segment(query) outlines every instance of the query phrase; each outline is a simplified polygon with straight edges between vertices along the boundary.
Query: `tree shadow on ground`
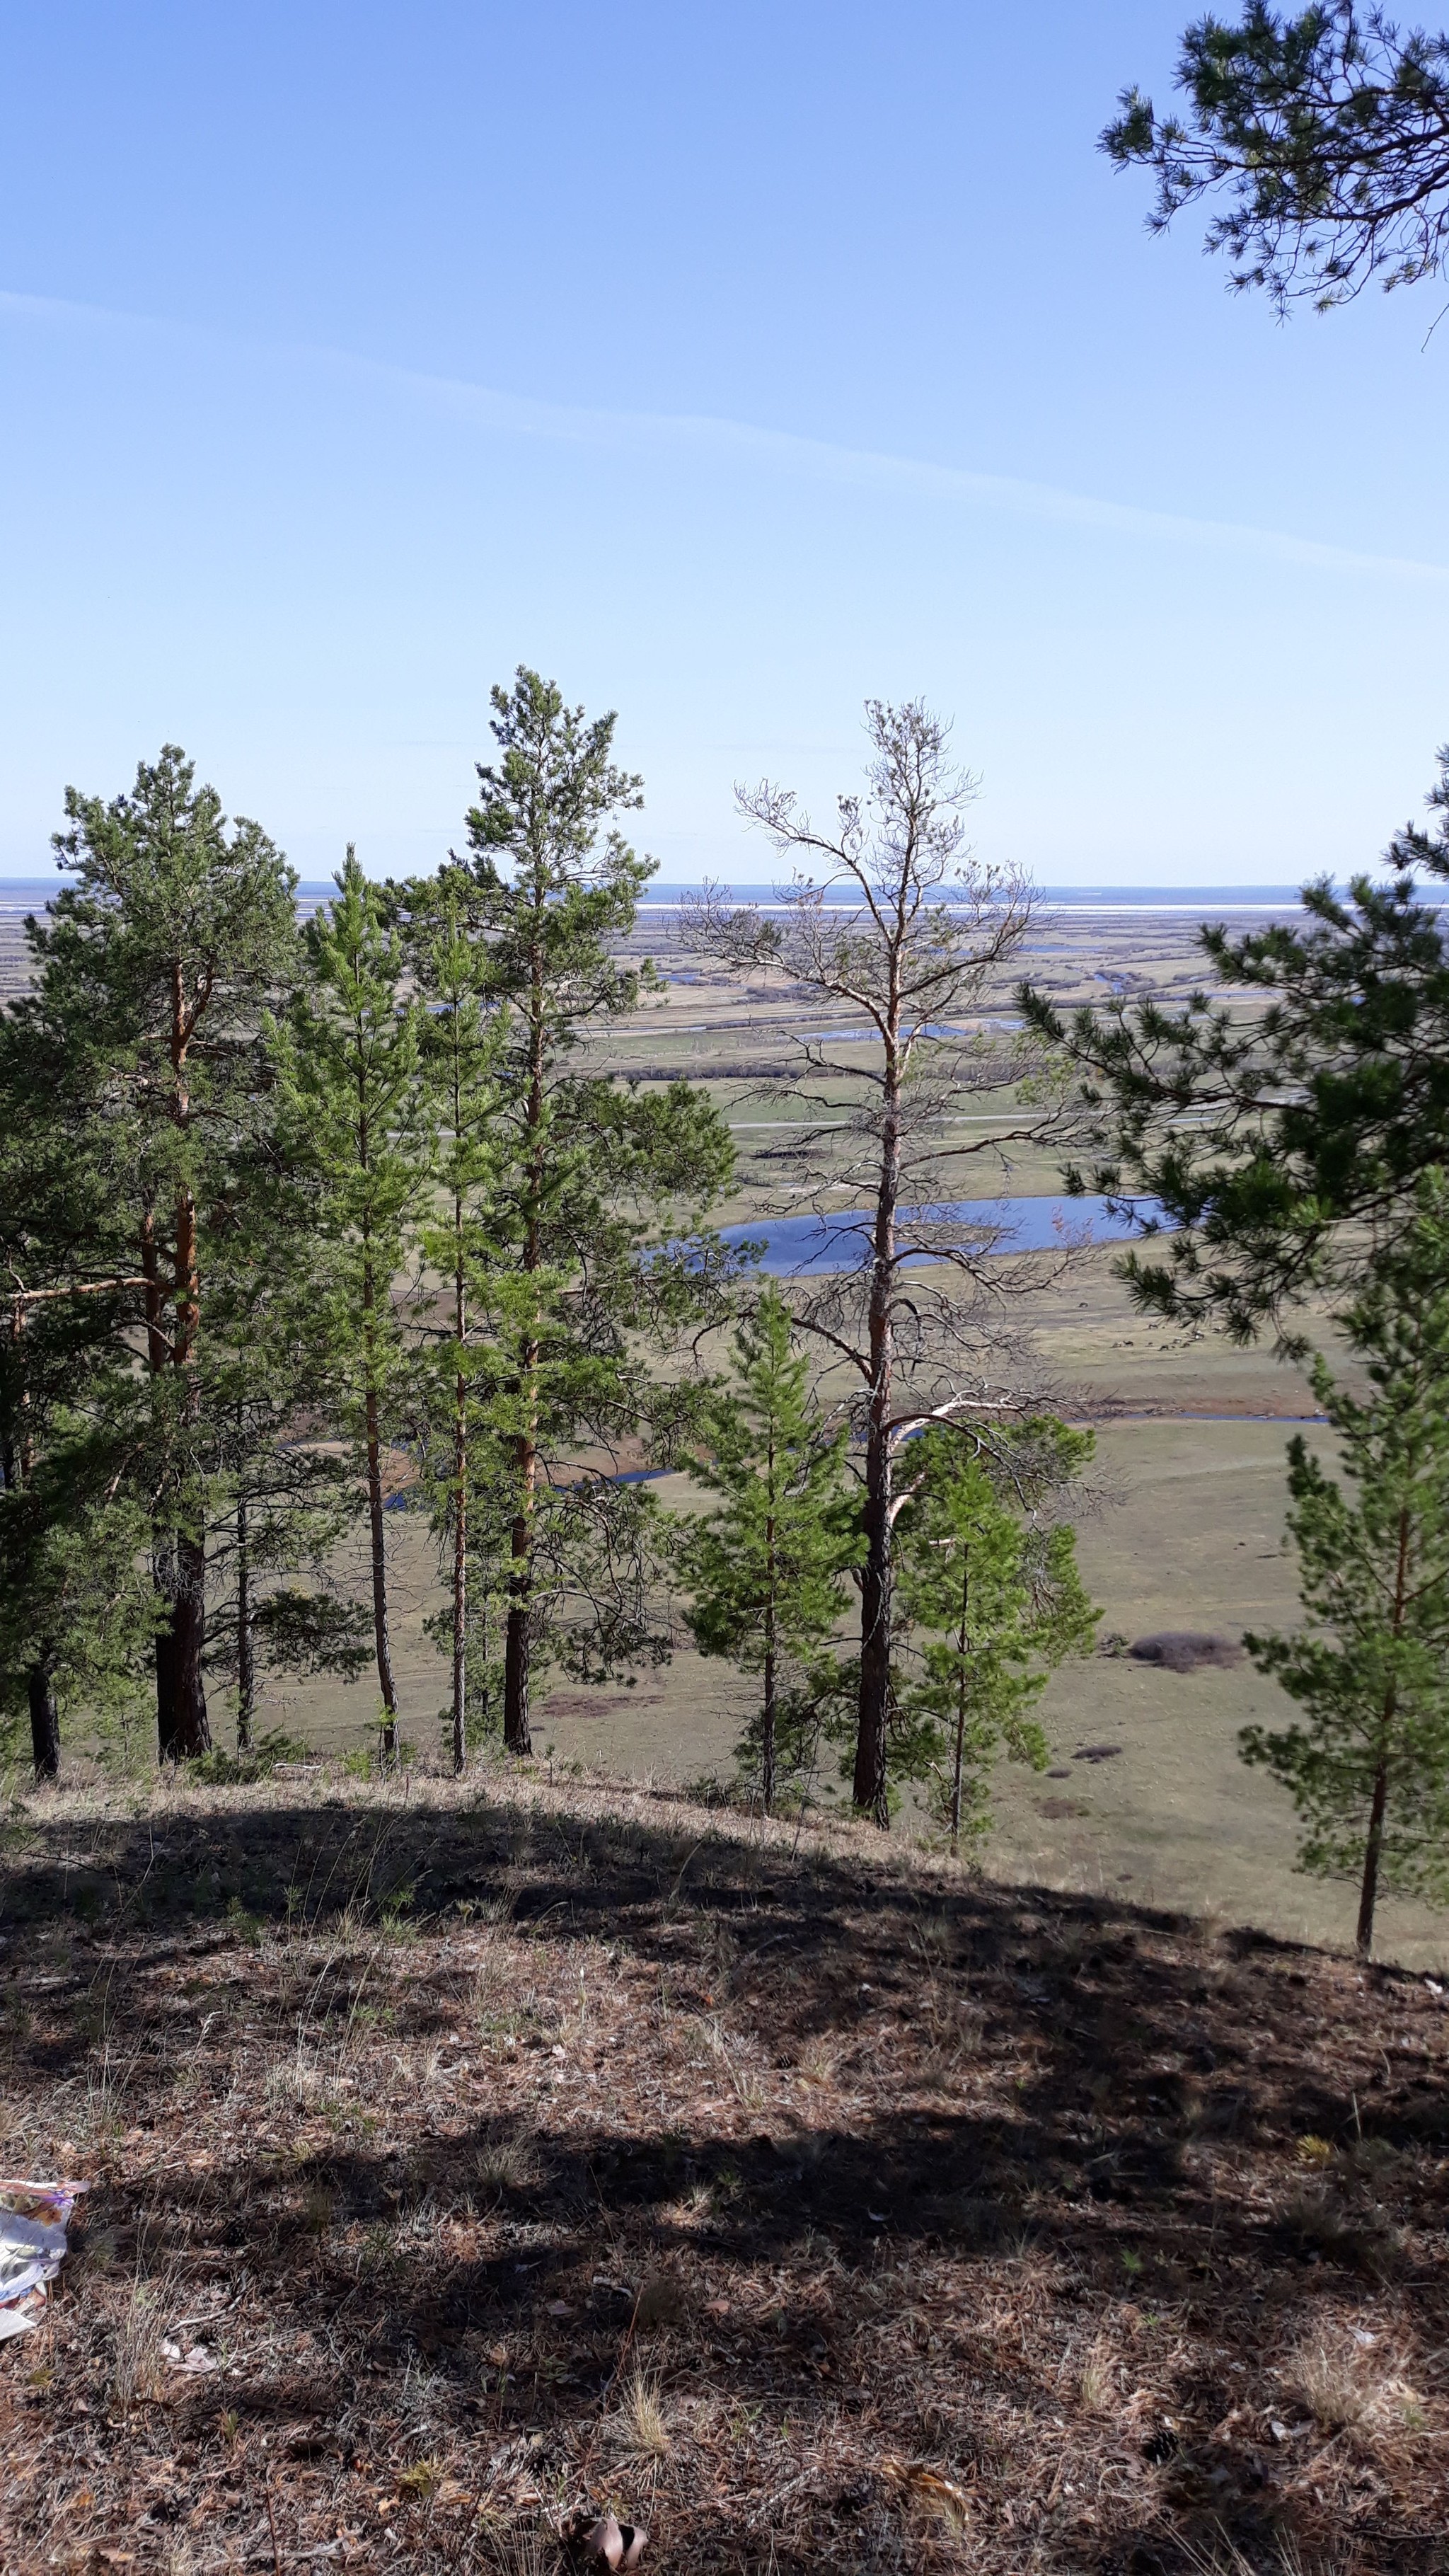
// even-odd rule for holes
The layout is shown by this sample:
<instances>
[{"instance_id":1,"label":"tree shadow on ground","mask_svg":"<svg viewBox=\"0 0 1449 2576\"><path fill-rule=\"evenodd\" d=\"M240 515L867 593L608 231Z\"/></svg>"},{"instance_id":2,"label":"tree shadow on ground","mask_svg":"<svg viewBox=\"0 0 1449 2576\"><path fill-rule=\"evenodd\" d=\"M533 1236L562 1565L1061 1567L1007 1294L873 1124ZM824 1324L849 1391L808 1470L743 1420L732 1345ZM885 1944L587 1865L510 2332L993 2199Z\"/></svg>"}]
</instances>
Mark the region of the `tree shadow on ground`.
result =
<instances>
[{"instance_id":1,"label":"tree shadow on ground","mask_svg":"<svg viewBox=\"0 0 1449 2576\"><path fill-rule=\"evenodd\" d=\"M225 1797L149 1819L30 1817L7 1870L0 1928L13 1996L9 2096L41 2121L52 2147L88 2135L95 2183L71 2304L106 2312L135 2277L235 2292L239 2361L167 2397L165 2444L202 2464L225 2419L240 2521L254 2508L242 2458L320 2462L342 2524L367 2481L428 2472L388 2524L387 2563L457 2564L442 2488L503 2499L652 2477L657 2509L692 2567L951 2564L1167 2571L1224 2535L1263 2568L1331 2541L1346 2568L1447 2566L1433 2355L1446 2346L1444 2022L1422 1981L1122 1904L925 1874L878 1843L830 1854L631 1795L611 1812L481 1794L463 1804ZM669 2393L676 2427L651 2465L621 2449L620 2394L641 2362ZM967 2539L910 2518L921 2466L967 2493ZM93 2421L115 2379L103 2331L90 2358Z\"/></svg>"}]
</instances>

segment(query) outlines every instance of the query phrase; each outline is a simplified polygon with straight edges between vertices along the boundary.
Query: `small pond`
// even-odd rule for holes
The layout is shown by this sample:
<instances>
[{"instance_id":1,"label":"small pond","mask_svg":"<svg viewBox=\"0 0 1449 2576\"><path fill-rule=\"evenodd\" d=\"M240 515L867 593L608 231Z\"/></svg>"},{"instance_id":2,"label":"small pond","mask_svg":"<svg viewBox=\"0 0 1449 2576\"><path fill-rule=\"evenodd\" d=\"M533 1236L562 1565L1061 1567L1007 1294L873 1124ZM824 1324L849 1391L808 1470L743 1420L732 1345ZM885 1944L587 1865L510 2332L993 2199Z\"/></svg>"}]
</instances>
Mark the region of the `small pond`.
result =
<instances>
[{"instance_id":1,"label":"small pond","mask_svg":"<svg viewBox=\"0 0 1449 2576\"><path fill-rule=\"evenodd\" d=\"M1112 1208L1105 1198L1088 1194L1079 1197L1029 1196L947 1203L901 1212L897 1233L906 1233L913 1222L957 1229L956 1240L999 1256L1086 1240L1097 1243L1127 1241L1142 1231L1140 1222L1158 1215L1157 1203L1146 1198L1135 1202L1136 1217ZM759 1266L766 1275L793 1278L850 1271L863 1266L870 1256L872 1212L856 1210L821 1216L814 1213L761 1219L720 1229L724 1243L760 1242L765 1246Z\"/></svg>"}]
</instances>

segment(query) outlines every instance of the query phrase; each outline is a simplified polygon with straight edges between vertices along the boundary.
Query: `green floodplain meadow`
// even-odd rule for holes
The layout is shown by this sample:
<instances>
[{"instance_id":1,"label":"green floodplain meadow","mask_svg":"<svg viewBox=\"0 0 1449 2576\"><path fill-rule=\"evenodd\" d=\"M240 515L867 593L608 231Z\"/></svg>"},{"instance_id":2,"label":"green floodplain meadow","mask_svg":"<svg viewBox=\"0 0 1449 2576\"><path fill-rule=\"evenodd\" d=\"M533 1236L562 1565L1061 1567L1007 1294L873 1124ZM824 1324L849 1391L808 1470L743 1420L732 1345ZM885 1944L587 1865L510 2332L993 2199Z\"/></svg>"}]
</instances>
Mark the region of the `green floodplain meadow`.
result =
<instances>
[{"instance_id":1,"label":"green floodplain meadow","mask_svg":"<svg viewBox=\"0 0 1449 2576\"><path fill-rule=\"evenodd\" d=\"M995 1825L979 1860L991 1877L1118 1897L1339 1948L1352 1943L1355 1890L1295 1871L1295 1822L1287 1792L1237 1758L1238 1729L1286 1714L1288 1702L1249 1661L1179 1673L1132 1659L1125 1647L1165 1630L1239 1638L1244 1631L1296 1624L1294 1563L1284 1549L1286 1440L1314 1403L1303 1375L1264 1346L1236 1350L1218 1335L1187 1336L1137 1313L1105 1244L1044 1262L1014 1321L1031 1346L1029 1373L1047 1401L1097 1430L1093 1504L1079 1524L1079 1559L1108 1649L1060 1668L1040 1705L1054 1755L1046 1777L1005 1763L996 1774ZM658 958L665 988L609 1031L604 1062L643 1084L684 1076L705 1086L732 1126L738 1157L735 1189L717 1218L735 1225L790 1206L791 1126L847 1115L848 1083L798 1082L800 1009L764 980L741 988L688 954L677 915L642 913L630 950ZM750 1687L730 1666L699 1657L681 1624L670 1663L597 1688L549 1674L535 1700L534 1742L540 1762L676 1785L728 1779ZM1116 987L1180 1000L1201 978L1192 916L1148 911L1045 919L1025 961L1032 976L1070 1002ZM394 1650L404 1741L422 1765L441 1764L448 1668L424 1626L445 1600L434 1543L421 1519L399 1507L387 1518ZM375 1684L269 1678L257 1722L302 1738L322 1758L357 1752L376 1740ZM962 1119L983 1141L960 1185L968 1197L1060 1195L1060 1169L1039 1152L1004 1163L989 1142L1000 1101L973 1093ZM1377 1944L1380 1956L1431 1972L1449 1962L1449 1924L1423 1904L1384 1896ZM666 1475L653 1488L662 1504L687 1511L699 1502L684 1475ZM336 1572L361 1597L367 1579L360 1531ZM909 1793L894 1829L910 1839L930 1829ZM822 1774L817 1794L847 1812L845 1785ZM216 1740L230 1741L228 1697L214 1694Z\"/></svg>"}]
</instances>

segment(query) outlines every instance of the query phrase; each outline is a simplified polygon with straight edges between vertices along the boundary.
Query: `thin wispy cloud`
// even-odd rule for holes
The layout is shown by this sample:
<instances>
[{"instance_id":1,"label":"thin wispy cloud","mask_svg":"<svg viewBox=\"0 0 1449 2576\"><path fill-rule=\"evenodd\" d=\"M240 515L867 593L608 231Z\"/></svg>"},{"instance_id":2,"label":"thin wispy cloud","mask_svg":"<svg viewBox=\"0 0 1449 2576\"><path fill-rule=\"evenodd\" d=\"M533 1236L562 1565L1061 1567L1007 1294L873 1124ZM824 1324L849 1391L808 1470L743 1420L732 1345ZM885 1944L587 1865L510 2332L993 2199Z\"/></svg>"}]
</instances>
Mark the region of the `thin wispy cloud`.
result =
<instances>
[{"instance_id":1,"label":"thin wispy cloud","mask_svg":"<svg viewBox=\"0 0 1449 2576\"><path fill-rule=\"evenodd\" d=\"M324 345L262 341L57 298L0 290L0 317L133 337L143 334L188 347L308 369L406 395L495 434L636 455L654 453L740 463L839 487L866 488L1164 545L1240 554L1335 573L1417 584L1449 584L1449 565L1347 548L1282 531L1188 513L1163 511L1030 480L846 445L716 416L565 405L499 391L465 379L414 369Z\"/></svg>"}]
</instances>

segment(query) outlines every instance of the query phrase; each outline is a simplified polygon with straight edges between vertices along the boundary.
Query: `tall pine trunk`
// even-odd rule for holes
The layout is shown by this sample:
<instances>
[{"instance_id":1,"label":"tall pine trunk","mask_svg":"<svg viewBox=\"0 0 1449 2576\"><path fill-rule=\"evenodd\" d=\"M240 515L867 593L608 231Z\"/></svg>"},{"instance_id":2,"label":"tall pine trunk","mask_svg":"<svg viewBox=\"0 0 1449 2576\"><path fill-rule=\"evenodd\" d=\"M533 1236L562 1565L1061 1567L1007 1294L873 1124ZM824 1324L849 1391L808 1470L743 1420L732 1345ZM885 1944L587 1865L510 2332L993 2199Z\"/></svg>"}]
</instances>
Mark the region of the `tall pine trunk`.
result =
<instances>
[{"instance_id":1,"label":"tall pine trunk","mask_svg":"<svg viewBox=\"0 0 1449 2576\"><path fill-rule=\"evenodd\" d=\"M455 1464L456 1497L455 1504L453 1629L453 1765L455 1777L463 1774L466 1764L467 1480L466 1380L460 1376L456 1387Z\"/></svg>"},{"instance_id":2,"label":"tall pine trunk","mask_svg":"<svg viewBox=\"0 0 1449 2576\"><path fill-rule=\"evenodd\" d=\"M237 1748L239 1755L252 1749L255 1706L255 1647L252 1603L248 1508L244 1492L238 1496L236 1519L237 1575L237 1671L238 1681Z\"/></svg>"},{"instance_id":3,"label":"tall pine trunk","mask_svg":"<svg viewBox=\"0 0 1449 2576\"><path fill-rule=\"evenodd\" d=\"M479 1686L479 1714L480 1728L485 1738L491 1725L492 1711L492 1695L490 1677L491 1591L488 1553L485 1545L481 1561L481 1593L478 1622L479 1656L481 1671Z\"/></svg>"},{"instance_id":4,"label":"tall pine trunk","mask_svg":"<svg viewBox=\"0 0 1449 2576\"><path fill-rule=\"evenodd\" d=\"M762 1807L766 1816L772 1812L775 1792L777 1695L776 1560L776 1521L773 1508L766 1517L766 1573L761 1750ZM767 1470L772 1498L775 1490L775 1460L772 1428L767 1460Z\"/></svg>"},{"instance_id":5,"label":"tall pine trunk","mask_svg":"<svg viewBox=\"0 0 1449 2576\"><path fill-rule=\"evenodd\" d=\"M467 1378L463 1365L466 1330L465 1285L462 1266L462 1209L460 1201L455 1210L459 1263L455 1281L455 1312L458 1366L455 1382L453 1623L453 1764L455 1776L462 1776L466 1763L466 1673L468 1470Z\"/></svg>"},{"instance_id":6,"label":"tall pine trunk","mask_svg":"<svg viewBox=\"0 0 1449 2576\"><path fill-rule=\"evenodd\" d=\"M158 1635L156 1649L159 1751L161 1758L174 1761L201 1755L212 1749L202 1663L205 1635L205 1541L186 1531L174 1534L164 1552L164 1589L169 1605L169 1625Z\"/></svg>"},{"instance_id":7,"label":"tall pine trunk","mask_svg":"<svg viewBox=\"0 0 1449 2576\"><path fill-rule=\"evenodd\" d=\"M204 1755L211 1747L203 1668L205 1636L205 1541L203 1531L181 1530L176 1547L177 1582L173 1615L173 1686L175 1694L175 1757ZM198 1359L200 1300L196 1204L189 1187L178 1191L176 1215L176 1336L173 1359L183 1374L182 1418L189 1442L199 1428L201 1410ZM184 1083L184 1049L179 1071L178 1121L184 1125L189 1117L189 1095Z\"/></svg>"},{"instance_id":8,"label":"tall pine trunk","mask_svg":"<svg viewBox=\"0 0 1449 2576\"><path fill-rule=\"evenodd\" d=\"M853 1803L883 1828L888 1826L887 1754L892 1682L893 1610L892 1591L893 1501L893 1451L890 1430L894 1349L894 1230L900 1185L899 1082L895 1072L898 1001L887 1022L881 1165L877 1199L869 1305L869 1376L864 1522L866 1553L861 1572L861 1656Z\"/></svg>"},{"instance_id":9,"label":"tall pine trunk","mask_svg":"<svg viewBox=\"0 0 1449 2576\"><path fill-rule=\"evenodd\" d=\"M953 1858L959 1857L959 1848L964 1755L965 1711L965 1689L963 1681L959 1691L955 1740L950 1825L950 1850Z\"/></svg>"},{"instance_id":10,"label":"tall pine trunk","mask_svg":"<svg viewBox=\"0 0 1449 2576\"><path fill-rule=\"evenodd\" d=\"M152 1562L163 1567L168 1620L157 1636L155 1654L159 1756L173 1761L199 1756L212 1749L202 1666L205 1637L205 1534L172 1527ZM164 1296L152 1210L145 1210L142 1227L142 1270L146 1283L148 1354L153 1373L166 1364L184 1372L180 1420L184 1446L200 1424L200 1395L197 1371L200 1300L196 1204L190 1187L183 1181L177 1189L174 1212L175 1238L171 1289L175 1324L169 1338L164 1325ZM181 966L173 965L171 976L172 1123L184 1137L191 1120L187 1055L191 1032L185 1005ZM174 1477L170 1482L170 1505L177 1501Z\"/></svg>"},{"instance_id":11,"label":"tall pine trunk","mask_svg":"<svg viewBox=\"0 0 1449 2576\"><path fill-rule=\"evenodd\" d=\"M454 1776L461 1777L467 1765L467 1554L469 1511L469 1470L466 1351L468 1327L465 1268L465 1205L461 1189L455 1189L453 1201L455 1261L455 1350L453 1626L453 1679L452 1748ZM464 1127L463 1099L458 1068L456 1000L453 1025L453 1135L460 1141Z\"/></svg>"},{"instance_id":12,"label":"tall pine trunk","mask_svg":"<svg viewBox=\"0 0 1449 2576\"><path fill-rule=\"evenodd\" d=\"M537 1448L530 1430L518 1438L516 1460L520 1504L512 1522L505 1644L504 1701L504 1740L507 1751L523 1757L531 1753L530 1700L530 1629L534 1493L537 1473ZM530 1342L525 1348L525 1385L531 1392L537 1378L538 1346Z\"/></svg>"},{"instance_id":13,"label":"tall pine trunk","mask_svg":"<svg viewBox=\"0 0 1449 2576\"><path fill-rule=\"evenodd\" d=\"M969 1597L970 1561L968 1550L963 1570L961 1617L958 1639L958 1703L955 1735L950 1822L950 1849L953 1857L959 1856L959 1845L963 1778L967 1691L965 1659L969 1633Z\"/></svg>"},{"instance_id":14,"label":"tall pine trunk","mask_svg":"<svg viewBox=\"0 0 1449 2576\"><path fill-rule=\"evenodd\" d=\"M366 1475L369 1518L371 1577L376 1661L384 1712L381 1743L383 1759L391 1762L397 1755L397 1702L390 1647L386 1574L384 1505L378 1401L375 1389L369 1387L366 1398Z\"/></svg>"},{"instance_id":15,"label":"tall pine trunk","mask_svg":"<svg viewBox=\"0 0 1449 2576\"><path fill-rule=\"evenodd\" d=\"M1381 1758L1375 1773L1361 1887L1356 1934L1356 1949L1366 1961L1371 1955L1378 1882L1382 1853L1387 1795L1387 1762ZM1385 1734L1393 1714L1393 1693L1391 1689L1385 1709Z\"/></svg>"},{"instance_id":16,"label":"tall pine trunk","mask_svg":"<svg viewBox=\"0 0 1449 2576\"><path fill-rule=\"evenodd\" d=\"M166 1610L166 1618L157 1630L154 1651L159 1758L171 1759L179 1730L171 1656L171 1624L175 1593L175 1548L172 1534L159 1514L153 1527L152 1554L153 1588ZM154 1381L166 1366L169 1353L163 1321L161 1276L153 1207L146 1205L141 1218L140 1265L144 1286L144 1306L148 1373Z\"/></svg>"},{"instance_id":17,"label":"tall pine trunk","mask_svg":"<svg viewBox=\"0 0 1449 2576\"><path fill-rule=\"evenodd\" d=\"M17 1461L13 1444L9 1438L0 1437L0 1491L15 1491L18 1487ZM18 1307L12 1320L11 1333L13 1338L18 1338Z\"/></svg>"},{"instance_id":18,"label":"tall pine trunk","mask_svg":"<svg viewBox=\"0 0 1449 2576\"><path fill-rule=\"evenodd\" d=\"M386 1524L383 1520L383 1438L378 1392L378 1284L373 1273L373 1244L367 1222L363 1217L363 1367L365 1371L365 1446L368 1450L368 1528L373 1576L373 1644L378 1662L378 1689L383 1699L383 1762L396 1762L396 1687L391 1669L391 1637L389 1633L389 1560L386 1556ZM368 1111L363 1090L363 1069L358 1068L358 1163L368 1171Z\"/></svg>"},{"instance_id":19,"label":"tall pine trunk","mask_svg":"<svg viewBox=\"0 0 1449 2576\"><path fill-rule=\"evenodd\" d=\"M18 1490L20 1478L14 1432L8 1421L0 1431L0 1489L11 1491ZM24 1324L24 1307L17 1296L12 1305L8 1337L16 1352L17 1410L23 1409L24 1397L19 1350Z\"/></svg>"},{"instance_id":20,"label":"tall pine trunk","mask_svg":"<svg viewBox=\"0 0 1449 2576\"><path fill-rule=\"evenodd\" d=\"M854 1805L884 1827L889 1821L886 1776L887 1730L890 1696L892 1625L892 1586L890 1510L892 1473L887 1435L872 1410L867 1439L864 1526L866 1553L861 1572L861 1652L857 1736L852 1795Z\"/></svg>"},{"instance_id":21,"label":"tall pine trunk","mask_svg":"<svg viewBox=\"0 0 1449 2576\"><path fill-rule=\"evenodd\" d=\"M768 1815L773 1812L776 1766L777 1677L777 1660L774 1642L774 1620L772 1611L766 1615L767 1642L764 1656L761 1749L761 1786L763 1812Z\"/></svg>"},{"instance_id":22,"label":"tall pine trunk","mask_svg":"<svg viewBox=\"0 0 1449 2576\"><path fill-rule=\"evenodd\" d=\"M1376 1765L1364 1859L1355 1947L1365 1960L1371 1955L1378 1883L1383 1849L1390 1754L1397 1703L1396 1682L1389 1680L1379 1727ZM1403 1629L1408 1599L1411 1520L1406 1507L1399 1514L1395 1591L1391 1616L1391 1634L1397 1639Z\"/></svg>"},{"instance_id":23,"label":"tall pine trunk","mask_svg":"<svg viewBox=\"0 0 1449 2576\"><path fill-rule=\"evenodd\" d=\"M33 1767L37 1780L55 1780L59 1772L59 1718L53 1680L54 1648L47 1640L25 1676L31 1726ZM25 1307L17 1296L11 1313L10 1337L17 1350L19 1448L8 1438L0 1447L0 1489L17 1491L32 1479L36 1463L30 1398L20 1347L25 1325Z\"/></svg>"},{"instance_id":24,"label":"tall pine trunk","mask_svg":"<svg viewBox=\"0 0 1449 2576\"><path fill-rule=\"evenodd\" d=\"M531 1604L535 1498L537 1482L540 1342L531 1335L523 1345L521 1379L523 1427L515 1447L518 1503L513 1521L510 1546L509 1599L505 1634L504 1739L507 1751L523 1757L531 1753L530 1698ZM524 1247L524 1270L536 1274L542 1263L541 1205L543 1184L544 1072L545 1034L542 949L536 945L532 953L530 992L530 1085L526 1121L528 1130L531 1198Z\"/></svg>"},{"instance_id":25,"label":"tall pine trunk","mask_svg":"<svg viewBox=\"0 0 1449 2576\"><path fill-rule=\"evenodd\" d=\"M34 1773L37 1780L53 1781L58 1777L60 1752L59 1717L53 1678L53 1650L47 1645L29 1671L27 1679Z\"/></svg>"}]
</instances>

